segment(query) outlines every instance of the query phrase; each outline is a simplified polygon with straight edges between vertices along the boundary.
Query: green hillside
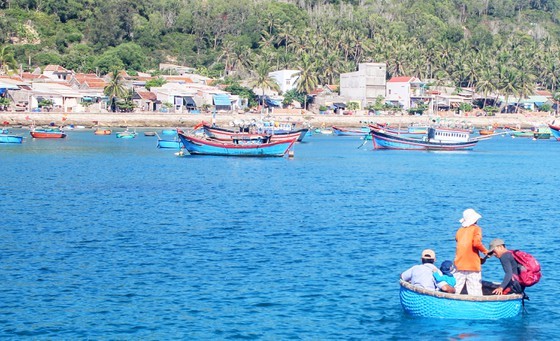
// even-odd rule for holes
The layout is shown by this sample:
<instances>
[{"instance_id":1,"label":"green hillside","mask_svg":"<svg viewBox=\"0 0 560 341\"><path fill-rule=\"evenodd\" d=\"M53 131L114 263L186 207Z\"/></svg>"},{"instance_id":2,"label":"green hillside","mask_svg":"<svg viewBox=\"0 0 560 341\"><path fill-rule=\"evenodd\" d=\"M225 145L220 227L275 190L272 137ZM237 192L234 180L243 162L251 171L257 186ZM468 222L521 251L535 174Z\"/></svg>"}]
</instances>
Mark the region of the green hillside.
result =
<instances>
[{"instance_id":1,"label":"green hillside","mask_svg":"<svg viewBox=\"0 0 560 341\"><path fill-rule=\"evenodd\" d=\"M170 62L194 67L203 75L244 77L259 66L273 70L287 68L307 71L312 84L336 84L340 73L356 70L359 62L386 62L389 75L415 76L439 84L458 86L475 85L480 92L497 92L524 95L532 91L536 85L555 91L560 77L560 56L558 46L560 34L560 2L544 0L375 0L329 1L305 0L280 2L268 0L36 0L0 0L0 60L4 67L22 65L25 70L49 64L59 64L74 71L106 73L115 68L131 71L144 71L156 69L159 62Z\"/></svg>"}]
</instances>

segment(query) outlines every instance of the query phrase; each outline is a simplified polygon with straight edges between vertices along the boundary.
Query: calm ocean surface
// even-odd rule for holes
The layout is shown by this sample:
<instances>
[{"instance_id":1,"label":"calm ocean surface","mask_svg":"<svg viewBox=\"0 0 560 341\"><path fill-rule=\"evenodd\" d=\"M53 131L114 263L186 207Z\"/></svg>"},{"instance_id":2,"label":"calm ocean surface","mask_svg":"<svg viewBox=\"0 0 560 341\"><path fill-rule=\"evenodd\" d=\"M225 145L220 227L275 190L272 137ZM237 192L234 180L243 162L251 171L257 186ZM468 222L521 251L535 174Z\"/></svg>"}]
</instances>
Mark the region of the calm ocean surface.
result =
<instances>
[{"instance_id":1,"label":"calm ocean surface","mask_svg":"<svg viewBox=\"0 0 560 341\"><path fill-rule=\"evenodd\" d=\"M558 192L560 181L560 142L501 137L479 143L473 151L456 152L373 151L371 141L361 148L359 138L315 135L306 143L295 145L295 158L262 159L192 156L177 158L173 151L156 149L156 138L140 135L134 140L121 140L111 136L96 136L90 131L71 131L66 140L27 140L21 145L0 145L0 214L0 338L61 339L290 339L323 340L354 339L542 340L555 339L560 334L559 311L556 300L560 295ZM498 236L510 246L532 252L543 265L543 280L526 292L531 296L524 315L513 319L483 322L417 319L404 314L399 302L398 274L419 262L420 250L430 247L437 251L438 263L454 257L454 237L463 210L472 207L481 213L485 245ZM501 280L503 273L495 257L483 266L484 279Z\"/></svg>"}]
</instances>

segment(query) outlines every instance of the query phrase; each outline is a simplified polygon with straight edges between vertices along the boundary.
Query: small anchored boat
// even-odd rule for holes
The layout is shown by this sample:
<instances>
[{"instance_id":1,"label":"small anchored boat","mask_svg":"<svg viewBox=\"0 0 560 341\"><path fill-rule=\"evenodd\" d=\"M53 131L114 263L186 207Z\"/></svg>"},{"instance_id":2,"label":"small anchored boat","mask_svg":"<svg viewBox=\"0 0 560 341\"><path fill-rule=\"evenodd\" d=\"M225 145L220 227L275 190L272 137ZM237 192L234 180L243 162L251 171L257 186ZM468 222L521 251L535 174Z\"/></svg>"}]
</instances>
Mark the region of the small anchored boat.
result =
<instances>
[{"instance_id":1,"label":"small anchored boat","mask_svg":"<svg viewBox=\"0 0 560 341\"><path fill-rule=\"evenodd\" d=\"M359 129L353 128L345 128L334 126L332 126L332 130L335 135L340 136L360 136L362 137L368 134L369 134L369 129L368 127L358 128Z\"/></svg>"},{"instance_id":2,"label":"small anchored boat","mask_svg":"<svg viewBox=\"0 0 560 341\"><path fill-rule=\"evenodd\" d=\"M416 317L421 317L451 319L490 320L515 317L522 311L523 303L523 295L518 294L502 295L493 295L473 296L457 294L453 294L437 291L429 290L415 286L401 279L400 284L400 302L405 312Z\"/></svg>"},{"instance_id":3,"label":"small anchored boat","mask_svg":"<svg viewBox=\"0 0 560 341\"><path fill-rule=\"evenodd\" d=\"M7 129L1 129L0 127L0 143L2 143L21 144L23 140L23 136L10 134L9 130Z\"/></svg>"},{"instance_id":4,"label":"small anchored boat","mask_svg":"<svg viewBox=\"0 0 560 341\"><path fill-rule=\"evenodd\" d=\"M109 135L113 132L109 129L101 129L97 128L94 132L95 135Z\"/></svg>"},{"instance_id":5,"label":"small anchored boat","mask_svg":"<svg viewBox=\"0 0 560 341\"><path fill-rule=\"evenodd\" d=\"M182 145L182 144L178 137L176 136L172 139L165 139L161 138L156 132L157 140L157 148L164 149L180 149Z\"/></svg>"},{"instance_id":6,"label":"small anchored boat","mask_svg":"<svg viewBox=\"0 0 560 341\"><path fill-rule=\"evenodd\" d=\"M450 151L459 150L468 150L473 149L477 142L483 139L491 138L491 136L486 136L479 138L471 138L467 131L438 128L429 128L427 134L421 138L413 138L390 133L386 131L381 127L370 125L371 132L374 149L420 150Z\"/></svg>"},{"instance_id":7,"label":"small anchored boat","mask_svg":"<svg viewBox=\"0 0 560 341\"><path fill-rule=\"evenodd\" d=\"M57 127L40 128L36 128L34 126L30 132L30 135L34 138L64 138L66 137L66 133L61 129Z\"/></svg>"},{"instance_id":8,"label":"small anchored boat","mask_svg":"<svg viewBox=\"0 0 560 341\"><path fill-rule=\"evenodd\" d=\"M127 128L125 131L119 132L116 133L116 138L125 139L131 139L136 137L137 135L138 134L134 131L131 131Z\"/></svg>"}]
</instances>

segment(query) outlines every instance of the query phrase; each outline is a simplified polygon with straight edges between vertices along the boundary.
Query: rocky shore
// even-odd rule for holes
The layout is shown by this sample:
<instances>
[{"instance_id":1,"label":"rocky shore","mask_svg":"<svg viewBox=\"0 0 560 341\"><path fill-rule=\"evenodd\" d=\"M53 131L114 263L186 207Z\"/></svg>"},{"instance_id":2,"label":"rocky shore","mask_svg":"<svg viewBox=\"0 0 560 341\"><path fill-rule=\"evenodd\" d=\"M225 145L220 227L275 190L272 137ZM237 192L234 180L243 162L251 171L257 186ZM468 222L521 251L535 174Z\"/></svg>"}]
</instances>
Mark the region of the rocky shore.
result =
<instances>
[{"instance_id":1,"label":"rocky shore","mask_svg":"<svg viewBox=\"0 0 560 341\"><path fill-rule=\"evenodd\" d=\"M234 122L238 124L246 124L257 121L264 117L265 119L285 122L306 123L313 127L328 127L332 126L349 127L357 127L373 123L387 123L394 126L407 126L413 124L420 124L437 123L447 126L471 126L479 128L492 125L500 127L509 126L515 126L523 128L545 125L553 121L555 117L547 113L499 114L495 116L477 116L473 114L457 115L446 113L435 115L424 115L420 116L408 115L369 115L365 112L348 115L337 115L333 114L325 115L299 110L283 111L277 110L276 112L262 116L258 113L218 113L214 115L210 114L168 113L62 113L58 112L42 113L0 112L0 123L28 126L34 123L38 125L46 125L52 122L57 125L76 125L108 127L187 127L196 125L202 121L209 122L213 120L219 125L230 125Z\"/></svg>"}]
</instances>

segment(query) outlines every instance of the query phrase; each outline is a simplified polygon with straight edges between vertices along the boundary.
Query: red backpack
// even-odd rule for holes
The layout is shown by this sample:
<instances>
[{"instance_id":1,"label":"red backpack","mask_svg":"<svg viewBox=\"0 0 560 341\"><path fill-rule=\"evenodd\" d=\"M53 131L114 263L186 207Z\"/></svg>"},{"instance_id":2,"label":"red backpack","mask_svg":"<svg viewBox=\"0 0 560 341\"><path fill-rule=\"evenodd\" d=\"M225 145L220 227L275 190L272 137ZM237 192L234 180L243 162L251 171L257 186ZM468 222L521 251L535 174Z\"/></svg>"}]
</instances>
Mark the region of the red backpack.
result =
<instances>
[{"instance_id":1,"label":"red backpack","mask_svg":"<svg viewBox=\"0 0 560 341\"><path fill-rule=\"evenodd\" d=\"M530 254L520 250L513 250L512 254L514 258L519 265L519 275L514 275L514 279L518 281L522 286L527 287L531 286L537 283L540 279L542 275L541 271L541 267L538 261Z\"/></svg>"}]
</instances>

